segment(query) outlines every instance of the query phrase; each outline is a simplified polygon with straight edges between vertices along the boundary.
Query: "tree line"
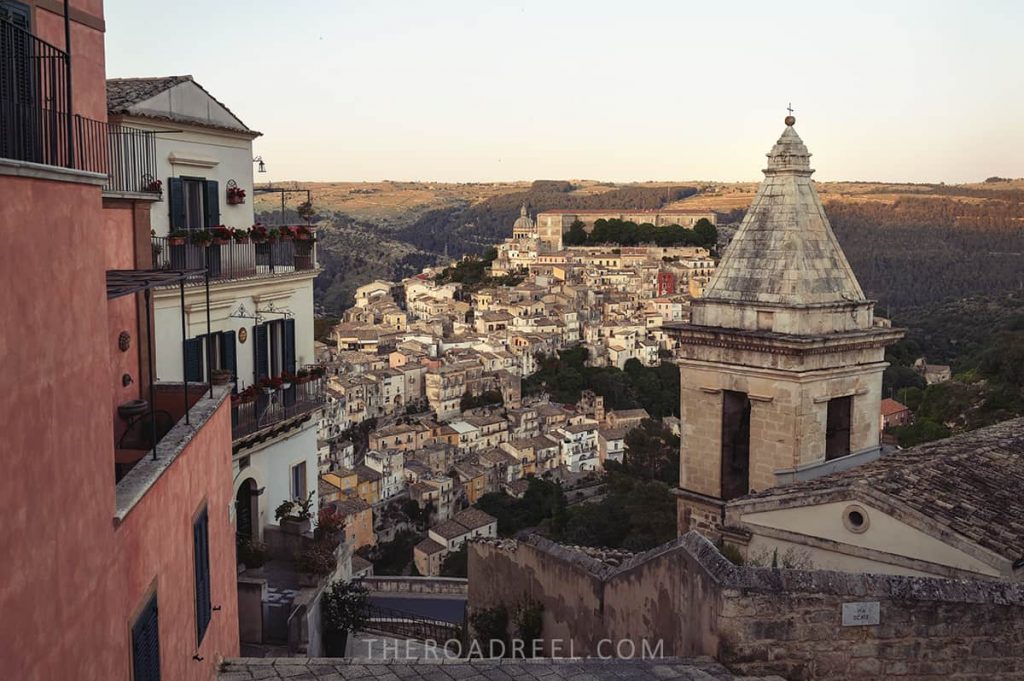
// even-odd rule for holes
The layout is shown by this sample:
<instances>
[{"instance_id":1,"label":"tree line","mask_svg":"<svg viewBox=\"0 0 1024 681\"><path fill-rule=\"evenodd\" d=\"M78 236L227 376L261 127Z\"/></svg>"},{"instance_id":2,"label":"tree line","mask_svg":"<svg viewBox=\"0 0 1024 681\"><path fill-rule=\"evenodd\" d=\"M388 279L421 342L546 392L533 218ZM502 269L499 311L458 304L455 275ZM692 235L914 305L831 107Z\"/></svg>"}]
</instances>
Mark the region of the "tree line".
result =
<instances>
[{"instance_id":1,"label":"tree line","mask_svg":"<svg viewBox=\"0 0 1024 681\"><path fill-rule=\"evenodd\" d=\"M578 220L573 223L563 237L563 243L567 246L589 246L611 244L626 246L634 246L642 244L655 244L662 247L673 246L700 246L712 251L716 249L718 237L717 229L707 218L701 218L691 230L676 224L658 227L650 223L638 224L634 222L614 218L596 220L592 229L589 233L585 230L585 224Z\"/></svg>"}]
</instances>

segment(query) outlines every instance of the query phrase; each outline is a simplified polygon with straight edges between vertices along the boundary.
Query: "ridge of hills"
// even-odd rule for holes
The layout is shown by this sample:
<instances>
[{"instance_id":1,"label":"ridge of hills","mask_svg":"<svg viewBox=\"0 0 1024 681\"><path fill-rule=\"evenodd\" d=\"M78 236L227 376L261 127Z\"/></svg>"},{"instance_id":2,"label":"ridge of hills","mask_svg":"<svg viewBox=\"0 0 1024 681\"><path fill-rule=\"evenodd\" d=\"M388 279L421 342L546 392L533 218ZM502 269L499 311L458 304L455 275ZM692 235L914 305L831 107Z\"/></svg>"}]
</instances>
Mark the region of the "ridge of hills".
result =
<instances>
[{"instance_id":1,"label":"ridge of hills","mask_svg":"<svg viewBox=\"0 0 1024 681\"><path fill-rule=\"evenodd\" d=\"M312 190L323 270L315 286L320 312L335 316L350 304L354 288L374 279L407 277L442 257L478 253L507 236L523 202L534 212L557 209L590 209L687 208L716 211L720 225L739 223L756 190L757 182L674 182L610 183L587 180L494 183L372 182L325 182L301 183ZM867 295L878 300L883 312L967 297L1017 291L1024 288L1024 179L991 178L982 182L955 185L864 182L823 182L815 183L835 231ZM263 195L255 197L255 207L264 222L279 220L274 197ZM284 217L287 222L298 218L290 208Z\"/></svg>"}]
</instances>

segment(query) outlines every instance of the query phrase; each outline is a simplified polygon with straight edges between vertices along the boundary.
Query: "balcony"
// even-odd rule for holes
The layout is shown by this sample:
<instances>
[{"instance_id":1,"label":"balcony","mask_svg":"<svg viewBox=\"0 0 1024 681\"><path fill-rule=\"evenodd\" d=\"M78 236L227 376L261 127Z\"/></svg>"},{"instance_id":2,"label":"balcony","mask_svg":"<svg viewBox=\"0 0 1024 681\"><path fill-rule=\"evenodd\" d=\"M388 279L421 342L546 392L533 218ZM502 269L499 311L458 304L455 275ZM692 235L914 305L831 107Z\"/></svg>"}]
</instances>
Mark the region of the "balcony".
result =
<instances>
[{"instance_id":1,"label":"balcony","mask_svg":"<svg viewBox=\"0 0 1024 681\"><path fill-rule=\"evenodd\" d=\"M288 389L262 391L252 399L240 395L232 398L232 437L235 442L272 428L292 425L323 406L325 402L324 395L325 380L321 378L316 378L303 383L292 384Z\"/></svg>"},{"instance_id":2,"label":"balcony","mask_svg":"<svg viewBox=\"0 0 1024 681\"><path fill-rule=\"evenodd\" d=\"M316 270L315 246L313 241L268 241L263 243L232 241L227 243L206 245L193 243L181 243L181 240L164 237L152 237L154 268L165 270L178 270L209 269L211 281L231 280L271 276ZM194 274L190 281L196 283L204 280L204 274Z\"/></svg>"},{"instance_id":3,"label":"balcony","mask_svg":"<svg viewBox=\"0 0 1024 681\"><path fill-rule=\"evenodd\" d=\"M0 159L109 175L103 192L159 195L159 185L153 182L156 169L155 143L152 132L91 119L75 114L70 96L71 64L68 54L9 21L0 19Z\"/></svg>"}]
</instances>

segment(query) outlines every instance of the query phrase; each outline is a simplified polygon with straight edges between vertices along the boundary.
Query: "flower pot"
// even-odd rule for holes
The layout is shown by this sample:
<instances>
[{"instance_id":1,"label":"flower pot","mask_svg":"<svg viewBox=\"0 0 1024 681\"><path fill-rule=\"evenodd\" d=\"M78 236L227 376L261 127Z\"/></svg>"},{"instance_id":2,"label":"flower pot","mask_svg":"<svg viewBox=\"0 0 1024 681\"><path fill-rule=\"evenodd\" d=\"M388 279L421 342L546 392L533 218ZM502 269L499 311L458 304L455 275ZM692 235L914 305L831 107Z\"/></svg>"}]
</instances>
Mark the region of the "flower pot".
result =
<instances>
[{"instance_id":1,"label":"flower pot","mask_svg":"<svg viewBox=\"0 0 1024 681\"><path fill-rule=\"evenodd\" d=\"M275 391L276 390L272 387L263 387L262 389L265 394L268 395L272 395Z\"/></svg>"},{"instance_id":2,"label":"flower pot","mask_svg":"<svg viewBox=\"0 0 1024 681\"><path fill-rule=\"evenodd\" d=\"M172 246L184 246L186 239L183 237L168 237L168 243Z\"/></svg>"},{"instance_id":3,"label":"flower pot","mask_svg":"<svg viewBox=\"0 0 1024 681\"><path fill-rule=\"evenodd\" d=\"M247 236L244 237L236 238L236 242L241 244L245 244L250 242L250 238Z\"/></svg>"},{"instance_id":4,"label":"flower pot","mask_svg":"<svg viewBox=\"0 0 1024 681\"><path fill-rule=\"evenodd\" d=\"M228 384L231 378L231 372L226 370L213 370L211 378L212 384L216 386L222 386Z\"/></svg>"},{"instance_id":5,"label":"flower pot","mask_svg":"<svg viewBox=\"0 0 1024 681\"><path fill-rule=\"evenodd\" d=\"M288 382L283 382L281 388L283 390L287 390L291 388L292 387L292 383Z\"/></svg>"},{"instance_id":6,"label":"flower pot","mask_svg":"<svg viewBox=\"0 0 1024 681\"><path fill-rule=\"evenodd\" d=\"M279 240L283 241L287 241L289 242L294 240L294 239L293 235L282 235L284 234L278 236Z\"/></svg>"},{"instance_id":7,"label":"flower pot","mask_svg":"<svg viewBox=\"0 0 1024 681\"><path fill-rule=\"evenodd\" d=\"M348 632L343 630L341 631L330 629L325 629L322 633L323 652L326 657L344 657L346 653L347 645Z\"/></svg>"},{"instance_id":8,"label":"flower pot","mask_svg":"<svg viewBox=\"0 0 1024 681\"><path fill-rule=\"evenodd\" d=\"M309 532L310 526L310 519L301 519L289 517L281 518L280 527L283 532L290 534L300 535Z\"/></svg>"},{"instance_id":9,"label":"flower pot","mask_svg":"<svg viewBox=\"0 0 1024 681\"><path fill-rule=\"evenodd\" d=\"M226 245L230 240L228 239L216 238L212 240L212 245L223 246L221 245Z\"/></svg>"}]
</instances>

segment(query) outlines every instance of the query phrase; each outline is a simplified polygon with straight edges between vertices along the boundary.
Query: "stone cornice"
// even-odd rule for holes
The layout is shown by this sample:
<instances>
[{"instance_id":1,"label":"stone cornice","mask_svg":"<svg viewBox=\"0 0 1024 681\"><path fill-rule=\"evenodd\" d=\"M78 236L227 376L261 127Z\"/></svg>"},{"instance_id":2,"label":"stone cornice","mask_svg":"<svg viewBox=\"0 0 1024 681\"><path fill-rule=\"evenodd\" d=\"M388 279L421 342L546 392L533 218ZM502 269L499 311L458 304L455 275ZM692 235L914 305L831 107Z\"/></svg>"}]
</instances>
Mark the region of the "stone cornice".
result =
<instances>
[{"instance_id":1,"label":"stone cornice","mask_svg":"<svg viewBox=\"0 0 1024 681\"><path fill-rule=\"evenodd\" d=\"M662 327L680 341L684 351L689 346L712 347L745 351L761 352L778 355L803 356L840 353L846 351L885 347L902 337L904 330L880 327L868 330L813 336L801 336L700 326L688 324Z\"/></svg>"}]
</instances>

